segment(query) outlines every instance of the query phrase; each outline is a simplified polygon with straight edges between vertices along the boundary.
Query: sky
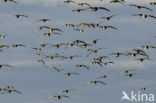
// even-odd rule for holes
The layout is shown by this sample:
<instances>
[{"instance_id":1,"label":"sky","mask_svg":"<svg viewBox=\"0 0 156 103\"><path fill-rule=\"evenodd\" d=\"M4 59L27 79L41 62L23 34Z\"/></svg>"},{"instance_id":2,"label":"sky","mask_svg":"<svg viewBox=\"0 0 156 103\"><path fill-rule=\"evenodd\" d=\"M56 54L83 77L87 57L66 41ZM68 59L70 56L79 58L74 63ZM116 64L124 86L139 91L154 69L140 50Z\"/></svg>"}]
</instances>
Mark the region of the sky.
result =
<instances>
[{"instance_id":1,"label":"sky","mask_svg":"<svg viewBox=\"0 0 156 103\"><path fill-rule=\"evenodd\" d=\"M156 38L153 38L156 34L155 24L156 26L156 19L152 18L142 19L141 17L132 15L140 13L147 14L156 16L156 6L150 6L149 3L155 0L124 0L126 1L124 5L120 4L109 4L109 0L104 1L94 0L73 0L76 2L86 2L94 6L100 6L105 7L111 10L111 12L100 10L96 12L89 10L83 11L79 13L71 11L80 8L85 8L88 6L82 7L78 6L75 4L65 4L63 0L16 0L19 4L15 4L11 2L4 3L0 2L0 34L5 35L5 39L0 39L0 45L5 44L5 45L22 44L26 45L26 47L11 48L2 48L3 52L0 52L0 64L8 64L14 67L13 68L7 67L0 68L0 88L4 87L8 85L12 86L23 94L19 94L14 92L9 94L0 94L0 103L43 103L100 103L105 102L109 103L120 102L129 103L129 101L121 101L122 91L126 91L129 95L131 91L137 92L139 88L147 87L146 91L140 91L141 93L152 94L156 95L156 82L155 78L156 66L156 49L152 48L144 51L149 55L150 60L146 60L142 62L135 60L142 56L135 57L125 56L117 57L108 54L119 52L128 52L135 48L143 49L141 46L145 45L156 46ZM88 43L98 38L100 38L96 45L84 49L76 46L67 48L63 46L58 49L51 46L44 47L41 52L37 52L31 48L37 47L38 48L40 44L45 43L53 44L60 43L67 43L76 40L82 40ZM111 25L117 28L118 30L109 29L105 30L90 28L85 28L83 33L80 33L71 27L66 27L65 24L80 24L81 22L94 23L103 22L99 25ZM52 35L50 38L40 34L47 32L46 30L40 31L36 29L44 25L58 28L64 31L59 35ZM94 57L109 55L109 59L104 59L104 61L112 61L116 64L109 64L106 66L101 67L98 65L91 65L92 60ZM52 60L44 58L44 55L52 55L56 53L65 56L79 55L81 57L76 57L72 60L63 60L59 58L56 58ZM62 95L64 94L60 91L64 89L76 89L65 95L67 95L73 99L63 98L58 101L54 98L47 98L56 95ZM43 59L49 67L56 66L63 69L60 73L54 70L48 71L46 67L41 63L37 63L38 59ZM108 74L108 78L104 79L96 79L104 82L108 85L98 84L95 85L87 83L104 74ZM127 6L130 4L145 5L154 11L149 11L145 9L138 10L134 7ZM96 54L92 54L88 57L86 57L87 53L86 50L90 48L91 49L104 48ZM83 68L79 69L76 69L75 64L82 64L89 65L89 70ZM135 70L131 73L137 74L130 78L123 73L126 70ZM99 18L102 16L118 15L108 21ZM38 22L36 21L43 18L48 18L52 20L46 23ZM69 72L75 72L81 75L72 75L67 77L63 74ZM23 14L28 16L28 18L22 17L18 19L14 16L12 16L18 14ZM35 53L41 53L41 56L37 56Z\"/></svg>"}]
</instances>

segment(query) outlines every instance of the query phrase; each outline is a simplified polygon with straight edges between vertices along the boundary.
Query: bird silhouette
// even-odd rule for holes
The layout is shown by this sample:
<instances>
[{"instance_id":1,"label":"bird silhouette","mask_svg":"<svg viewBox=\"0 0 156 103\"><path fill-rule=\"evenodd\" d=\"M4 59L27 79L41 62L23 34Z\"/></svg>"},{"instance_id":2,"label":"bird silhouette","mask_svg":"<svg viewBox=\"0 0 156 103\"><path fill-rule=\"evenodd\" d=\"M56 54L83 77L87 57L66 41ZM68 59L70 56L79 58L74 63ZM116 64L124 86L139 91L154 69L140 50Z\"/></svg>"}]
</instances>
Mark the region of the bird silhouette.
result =
<instances>
[{"instance_id":1,"label":"bird silhouette","mask_svg":"<svg viewBox=\"0 0 156 103\"><path fill-rule=\"evenodd\" d=\"M122 96L121 101L126 100L130 101L130 99L128 95L124 90L123 93L122 91L123 97Z\"/></svg>"},{"instance_id":2,"label":"bird silhouette","mask_svg":"<svg viewBox=\"0 0 156 103\"><path fill-rule=\"evenodd\" d=\"M112 26L104 25L99 27L103 29L101 30L105 30L109 28L116 30L118 30L118 29Z\"/></svg>"},{"instance_id":3,"label":"bird silhouette","mask_svg":"<svg viewBox=\"0 0 156 103\"><path fill-rule=\"evenodd\" d=\"M5 3L9 1L14 3L17 4L18 4L18 2L14 0L3 0L1 1Z\"/></svg>"},{"instance_id":4,"label":"bird silhouette","mask_svg":"<svg viewBox=\"0 0 156 103\"><path fill-rule=\"evenodd\" d=\"M56 98L56 100L60 100L62 97L66 98L71 99L71 97L64 95L54 95L56 96L52 96Z\"/></svg>"},{"instance_id":5,"label":"bird silhouette","mask_svg":"<svg viewBox=\"0 0 156 103\"><path fill-rule=\"evenodd\" d=\"M51 21L51 19L44 18L42 19L37 20L37 22L41 22L45 23L49 21Z\"/></svg>"},{"instance_id":6,"label":"bird silhouette","mask_svg":"<svg viewBox=\"0 0 156 103\"><path fill-rule=\"evenodd\" d=\"M145 18L150 17L156 19L156 16L155 16L148 14L135 14L132 16L139 16L143 19L147 19Z\"/></svg>"},{"instance_id":7,"label":"bird silhouette","mask_svg":"<svg viewBox=\"0 0 156 103\"><path fill-rule=\"evenodd\" d=\"M95 7L92 6L88 7L88 9L90 9L95 12L99 10L99 9L104 10L110 12L110 10L104 7ZM86 9L87 9L87 8L86 8Z\"/></svg>"},{"instance_id":8,"label":"bird silhouette","mask_svg":"<svg viewBox=\"0 0 156 103\"><path fill-rule=\"evenodd\" d=\"M128 5L131 6L135 7L139 10L143 8L144 9L151 11L153 10L145 6L143 6L132 4Z\"/></svg>"},{"instance_id":9,"label":"bird silhouette","mask_svg":"<svg viewBox=\"0 0 156 103\"><path fill-rule=\"evenodd\" d=\"M64 93L68 93L72 91L75 91L75 89L63 89L65 90L60 90Z\"/></svg>"},{"instance_id":10,"label":"bird silhouette","mask_svg":"<svg viewBox=\"0 0 156 103\"><path fill-rule=\"evenodd\" d=\"M125 0L111 0L109 3L117 4L116 3L124 4Z\"/></svg>"},{"instance_id":11,"label":"bird silhouette","mask_svg":"<svg viewBox=\"0 0 156 103\"><path fill-rule=\"evenodd\" d=\"M112 16L102 17L100 18L102 19L106 19L108 21L112 18L118 15L110 15Z\"/></svg>"},{"instance_id":12,"label":"bird silhouette","mask_svg":"<svg viewBox=\"0 0 156 103\"><path fill-rule=\"evenodd\" d=\"M28 17L28 16L21 14L18 14L14 15L17 19L21 17L29 18Z\"/></svg>"}]
</instances>

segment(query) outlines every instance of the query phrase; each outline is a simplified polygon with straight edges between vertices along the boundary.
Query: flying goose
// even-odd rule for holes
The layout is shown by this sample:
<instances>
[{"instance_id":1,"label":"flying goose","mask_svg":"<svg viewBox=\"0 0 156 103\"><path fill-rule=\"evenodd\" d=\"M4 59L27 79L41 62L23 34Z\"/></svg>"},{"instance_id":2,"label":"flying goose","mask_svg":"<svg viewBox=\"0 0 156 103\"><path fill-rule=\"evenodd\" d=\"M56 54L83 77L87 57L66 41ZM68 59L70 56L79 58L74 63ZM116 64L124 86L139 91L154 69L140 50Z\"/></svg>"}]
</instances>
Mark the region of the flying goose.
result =
<instances>
[{"instance_id":1,"label":"flying goose","mask_svg":"<svg viewBox=\"0 0 156 103\"><path fill-rule=\"evenodd\" d=\"M71 99L71 97L64 95L54 95L56 96L52 96L56 98L56 100L60 100L62 97L66 98Z\"/></svg>"},{"instance_id":2,"label":"flying goose","mask_svg":"<svg viewBox=\"0 0 156 103\"><path fill-rule=\"evenodd\" d=\"M44 23L52 20L45 18L44 18L42 19L36 20L39 22L43 22Z\"/></svg>"},{"instance_id":3,"label":"flying goose","mask_svg":"<svg viewBox=\"0 0 156 103\"><path fill-rule=\"evenodd\" d=\"M80 40L76 40L71 43L78 45L77 44L81 43L85 44L87 42Z\"/></svg>"},{"instance_id":4,"label":"flying goose","mask_svg":"<svg viewBox=\"0 0 156 103\"><path fill-rule=\"evenodd\" d=\"M39 63L45 64L45 61L40 59L35 61Z\"/></svg>"},{"instance_id":5,"label":"flying goose","mask_svg":"<svg viewBox=\"0 0 156 103\"><path fill-rule=\"evenodd\" d=\"M156 18L156 16L151 15L147 14L135 14L132 16L139 16L143 19L146 19L147 17Z\"/></svg>"},{"instance_id":6,"label":"flying goose","mask_svg":"<svg viewBox=\"0 0 156 103\"><path fill-rule=\"evenodd\" d=\"M101 84L105 85L107 84L101 81L93 80L94 81L90 81L84 85L92 84L95 85L97 84Z\"/></svg>"},{"instance_id":7,"label":"flying goose","mask_svg":"<svg viewBox=\"0 0 156 103\"><path fill-rule=\"evenodd\" d=\"M90 9L93 11L98 11L99 9L104 10L110 12L110 10L104 7L94 7L91 6L87 8Z\"/></svg>"},{"instance_id":8,"label":"flying goose","mask_svg":"<svg viewBox=\"0 0 156 103\"><path fill-rule=\"evenodd\" d=\"M18 15L14 15L17 19L21 17L25 17L28 18L28 16L21 14L16 14Z\"/></svg>"},{"instance_id":9,"label":"flying goose","mask_svg":"<svg viewBox=\"0 0 156 103\"><path fill-rule=\"evenodd\" d=\"M146 50L150 48L152 48L156 49L156 46L153 46L145 45L141 47L145 50Z\"/></svg>"},{"instance_id":10,"label":"flying goose","mask_svg":"<svg viewBox=\"0 0 156 103\"><path fill-rule=\"evenodd\" d=\"M97 44L97 41L101 40L98 38L92 41L93 44Z\"/></svg>"},{"instance_id":11,"label":"flying goose","mask_svg":"<svg viewBox=\"0 0 156 103\"><path fill-rule=\"evenodd\" d=\"M43 66L49 70L47 71L50 71L54 69L55 70L58 72L62 71L64 69L59 68L54 65L52 66L54 67L50 67L46 65Z\"/></svg>"},{"instance_id":12,"label":"flying goose","mask_svg":"<svg viewBox=\"0 0 156 103\"><path fill-rule=\"evenodd\" d=\"M27 47L25 45L21 44L14 44L11 46L15 48L20 47Z\"/></svg>"},{"instance_id":13,"label":"flying goose","mask_svg":"<svg viewBox=\"0 0 156 103\"><path fill-rule=\"evenodd\" d=\"M107 58L105 59L109 59L109 57L107 56L101 56L99 57L93 58L94 61L97 61L102 62L102 59Z\"/></svg>"},{"instance_id":14,"label":"flying goose","mask_svg":"<svg viewBox=\"0 0 156 103\"><path fill-rule=\"evenodd\" d=\"M0 94L5 94L5 90L6 91L10 89L13 89L15 87L11 86L4 86L6 87L1 87L0 90Z\"/></svg>"},{"instance_id":15,"label":"flying goose","mask_svg":"<svg viewBox=\"0 0 156 103\"><path fill-rule=\"evenodd\" d=\"M40 45L42 48L47 46L51 44L47 43L42 43L44 44L40 44Z\"/></svg>"},{"instance_id":16,"label":"flying goose","mask_svg":"<svg viewBox=\"0 0 156 103\"><path fill-rule=\"evenodd\" d=\"M80 32L80 33L84 32L84 28L82 29L73 29L75 30Z\"/></svg>"},{"instance_id":17,"label":"flying goose","mask_svg":"<svg viewBox=\"0 0 156 103\"><path fill-rule=\"evenodd\" d=\"M96 53L100 50L104 48L99 48L94 50L92 49L87 49L87 51L91 51L92 52L88 53L86 57L88 57L90 54L95 53Z\"/></svg>"},{"instance_id":18,"label":"flying goose","mask_svg":"<svg viewBox=\"0 0 156 103\"><path fill-rule=\"evenodd\" d=\"M56 57L58 56L52 56L54 55L48 56L49 55L44 55L45 58L48 58L52 60L53 59Z\"/></svg>"},{"instance_id":19,"label":"flying goose","mask_svg":"<svg viewBox=\"0 0 156 103\"><path fill-rule=\"evenodd\" d=\"M75 57L81 57L78 55L74 55L72 56L67 57L65 56L59 56L62 57L64 59L70 59L71 60Z\"/></svg>"},{"instance_id":20,"label":"flying goose","mask_svg":"<svg viewBox=\"0 0 156 103\"><path fill-rule=\"evenodd\" d=\"M110 15L112 16L102 17L100 18L102 19L106 19L108 21L113 17L118 15Z\"/></svg>"},{"instance_id":21,"label":"flying goose","mask_svg":"<svg viewBox=\"0 0 156 103\"><path fill-rule=\"evenodd\" d=\"M53 64L53 69L54 69L58 72L62 71L64 69L59 68L54 65Z\"/></svg>"},{"instance_id":22,"label":"flying goose","mask_svg":"<svg viewBox=\"0 0 156 103\"><path fill-rule=\"evenodd\" d=\"M133 57L136 57L138 53L126 53L129 55Z\"/></svg>"},{"instance_id":23,"label":"flying goose","mask_svg":"<svg viewBox=\"0 0 156 103\"><path fill-rule=\"evenodd\" d=\"M149 87L150 89L151 85L146 86L141 88L136 89L139 91L141 90L142 91L146 91Z\"/></svg>"},{"instance_id":24,"label":"flying goose","mask_svg":"<svg viewBox=\"0 0 156 103\"><path fill-rule=\"evenodd\" d=\"M62 30L58 28L54 28L47 26L42 26L39 28L44 28L49 29L50 33L53 33L55 31L64 32Z\"/></svg>"},{"instance_id":25,"label":"flying goose","mask_svg":"<svg viewBox=\"0 0 156 103\"><path fill-rule=\"evenodd\" d=\"M85 11L87 9L75 9L71 11L74 12L78 12L78 13L82 11ZM75 25L72 25L72 27L75 27Z\"/></svg>"},{"instance_id":26,"label":"flying goose","mask_svg":"<svg viewBox=\"0 0 156 103\"><path fill-rule=\"evenodd\" d=\"M31 48L39 52L43 49L41 48Z\"/></svg>"},{"instance_id":27,"label":"flying goose","mask_svg":"<svg viewBox=\"0 0 156 103\"><path fill-rule=\"evenodd\" d=\"M92 6L88 3L76 3L77 5L82 6L87 5L88 6Z\"/></svg>"},{"instance_id":28,"label":"flying goose","mask_svg":"<svg viewBox=\"0 0 156 103\"><path fill-rule=\"evenodd\" d=\"M124 4L125 0L112 0L108 3L112 3L116 4L117 3Z\"/></svg>"},{"instance_id":29,"label":"flying goose","mask_svg":"<svg viewBox=\"0 0 156 103\"><path fill-rule=\"evenodd\" d=\"M61 91L64 93L69 93L70 91L74 91L76 89L65 89Z\"/></svg>"},{"instance_id":30,"label":"flying goose","mask_svg":"<svg viewBox=\"0 0 156 103\"><path fill-rule=\"evenodd\" d=\"M92 61L91 64L97 64L102 67L103 67L102 62L98 61Z\"/></svg>"},{"instance_id":31,"label":"flying goose","mask_svg":"<svg viewBox=\"0 0 156 103\"><path fill-rule=\"evenodd\" d=\"M60 33L54 32L50 33L44 33L40 35L46 35L44 36L49 37L53 34L61 35L60 34Z\"/></svg>"},{"instance_id":32,"label":"flying goose","mask_svg":"<svg viewBox=\"0 0 156 103\"><path fill-rule=\"evenodd\" d=\"M141 62L143 62L145 60L152 60L148 58L138 58L140 59L135 59Z\"/></svg>"},{"instance_id":33,"label":"flying goose","mask_svg":"<svg viewBox=\"0 0 156 103\"><path fill-rule=\"evenodd\" d=\"M6 86L2 88L6 90L7 90L15 87L11 86Z\"/></svg>"},{"instance_id":34,"label":"flying goose","mask_svg":"<svg viewBox=\"0 0 156 103\"><path fill-rule=\"evenodd\" d=\"M131 4L128 6L132 6L135 7L139 10L143 8L148 10L151 11L153 10L145 6L135 5L137 4Z\"/></svg>"},{"instance_id":35,"label":"flying goose","mask_svg":"<svg viewBox=\"0 0 156 103\"><path fill-rule=\"evenodd\" d=\"M54 44L51 46L57 47L55 48L60 48L61 45L67 45L65 43L61 43L59 44Z\"/></svg>"},{"instance_id":36,"label":"flying goose","mask_svg":"<svg viewBox=\"0 0 156 103\"><path fill-rule=\"evenodd\" d=\"M107 62L100 62L106 66L108 64L114 64L114 62L111 61Z\"/></svg>"},{"instance_id":37,"label":"flying goose","mask_svg":"<svg viewBox=\"0 0 156 103\"><path fill-rule=\"evenodd\" d=\"M89 67L85 65L81 64L77 64L76 67L79 68L83 67L87 69L88 71L89 69Z\"/></svg>"},{"instance_id":38,"label":"flying goose","mask_svg":"<svg viewBox=\"0 0 156 103\"><path fill-rule=\"evenodd\" d=\"M20 91L12 89L7 89L9 90L4 90L8 93L10 93L15 92L19 94L22 94Z\"/></svg>"},{"instance_id":39,"label":"flying goose","mask_svg":"<svg viewBox=\"0 0 156 103\"><path fill-rule=\"evenodd\" d=\"M131 77L138 74L134 73L126 73L125 76Z\"/></svg>"},{"instance_id":40,"label":"flying goose","mask_svg":"<svg viewBox=\"0 0 156 103\"><path fill-rule=\"evenodd\" d=\"M128 74L129 72L134 71L136 70L133 69L128 69L130 70L125 70L124 73Z\"/></svg>"},{"instance_id":41,"label":"flying goose","mask_svg":"<svg viewBox=\"0 0 156 103\"><path fill-rule=\"evenodd\" d=\"M3 47L9 48L11 46L7 45L0 45L0 48L5 48Z\"/></svg>"},{"instance_id":42,"label":"flying goose","mask_svg":"<svg viewBox=\"0 0 156 103\"><path fill-rule=\"evenodd\" d=\"M85 43L81 45L76 45L82 48L87 48L87 46L92 46L94 45Z\"/></svg>"},{"instance_id":43,"label":"flying goose","mask_svg":"<svg viewBox=\"0 0 156 103\"><path fill-rule=\"evenodd\" d=\"M117 53L112 53L109 55L115 55L117 57L121 56L119 55L129 56L127 54L123 53L115 52Z\"/></svg>"},{"instance_id":44,"label":"flying goose","mask_svg":"<svg viewBox=\"0 0 156 103\"><path fill-rule=\"evenodd\" d=\"M104 30L108 29L109 28L116 30L118 30L118 29L112 26L107 25L103 25L103 26L98 27L101 28Z\"/></svg>"},{"instance_id":45,"label":"flying goose","mask_svg":"<svg viewBox=\"0 0 156 103\"><path fill-rule=\"evenodd\" d=\"M64 3L68 3L66 4L73 3L77 3L71 0L65 0Z\"/></svg>"},{"instance_id":46,"label":"flying goose","mask_svg":"<svg viewBox=\"0 0 156 103\"><path fill-rule=\"evenodd\" d=\"M95 79L101 79L102 78L106 79L110 73L111 72L108 73L103 75L98 77L98 78Z\"/></svg>"},{"instance_id":47,"label":"flying goose","mask_svg":"<svg viewBox=\"0 0 156 103\"><path fill-rule=\"evenodd\" d=\"M66 76L70 76L74 74L75 75L81 75L79 73L73 72L69 72L65 73Z\"/></svg>"},{"instance_id":48,"label":"flying goose","mask_svg":"<svg viewBox=\"0 0 156 103\"><path fill-rule=\"evenodd\" d=\"M9 1L14 3L17 4L19 4L14 0L3 0L1 1L5 3Z\"/></svg>"},{"instance_id":49,"label":"flying goose","mask_svg":"<svg viewBox=\"0 0 156 103\"><path fill-rule=\"evenodd\" d=\"M138 54L145 56L148 58L149 57L147 53L144 51L140 49L133 49L133 51L134 51ZM144 47L143 46L143 48L144 48Z\"/></svg>"}]
</instances>

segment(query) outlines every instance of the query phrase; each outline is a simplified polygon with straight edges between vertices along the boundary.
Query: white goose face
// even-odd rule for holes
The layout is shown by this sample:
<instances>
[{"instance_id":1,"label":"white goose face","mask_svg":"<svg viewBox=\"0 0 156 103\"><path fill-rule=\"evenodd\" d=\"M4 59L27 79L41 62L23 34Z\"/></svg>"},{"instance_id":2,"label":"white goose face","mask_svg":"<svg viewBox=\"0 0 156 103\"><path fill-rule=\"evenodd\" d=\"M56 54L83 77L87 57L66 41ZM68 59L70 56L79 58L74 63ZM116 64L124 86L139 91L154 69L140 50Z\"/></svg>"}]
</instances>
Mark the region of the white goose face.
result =
<instances>
[{"instance_id":1,"label":"white goose face","mask_svg":"<svg viewBox=\"0 0 156 103\"><path fill-rule=\"evenodd\" d=\"M148 16L144 14L140 17L142 17L142 19L148 18L146 17Z\"/></svg>"},{"instance_id":2,"label":"white goose face","mask_svg":"<svg viewBox=\"0 0 156 103\"><path fill-rule=\"evenodd\" d=\"M144 50L147 50L148 48L148 46L144 46Z\"/></svg>"},{"instance_id":3,"label":"white goose face","mask_svg":"<svg viewBox=\"0 0 156 103\"><path fill-rule=\"evenodd\" d=\"M102 28L103 30L107 30L105 29L108 27L104 26Z\"/></svg>"},{"instance_id":4,"label":"white goose face","mask_svg":"<svg viewBox=\"0 0 156 103\"><path fill-rule=\"evenodd\" d=\"M56 100L60 100L61 98L61 96L56 96Z\"/></svg>"}]
</instances>

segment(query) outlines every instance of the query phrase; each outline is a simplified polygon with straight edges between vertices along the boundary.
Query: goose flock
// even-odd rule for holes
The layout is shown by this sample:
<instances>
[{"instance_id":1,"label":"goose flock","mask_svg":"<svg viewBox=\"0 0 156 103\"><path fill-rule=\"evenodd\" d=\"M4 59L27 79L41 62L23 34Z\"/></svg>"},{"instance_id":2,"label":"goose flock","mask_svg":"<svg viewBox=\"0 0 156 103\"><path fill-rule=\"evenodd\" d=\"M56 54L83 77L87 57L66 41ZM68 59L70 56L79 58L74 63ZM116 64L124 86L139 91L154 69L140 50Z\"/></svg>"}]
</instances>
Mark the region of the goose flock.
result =
<instances>
[{"instance_id":1,"label":"goose flock","mask_svg":"<svg viewBox=\"0 0 156 103\"><path fill-rule=\"evenodd\" d=\"M44 7L36 3L33 7L23 4L22 0L2 0L1 4L2 6L0 12L5 16L0 16L1 19L0 24L0 96L0 102L7 103L13 102L18 103L77 103L84 102L93 103L106 101L107 103L120 102L121 94L123 90L131 90L151 93L156 93L155 89L156 84L155 80L156 40L155 26L156 22L156 1L147 0L145 3L143 1L131 2L128 0L96 0L92 1L86 0L60 0L58 6L57 4L53 7ZM110 95L109 91L114 94ZM114 95L114 99L110 98Z\"/></svg>"}]
</instances>

